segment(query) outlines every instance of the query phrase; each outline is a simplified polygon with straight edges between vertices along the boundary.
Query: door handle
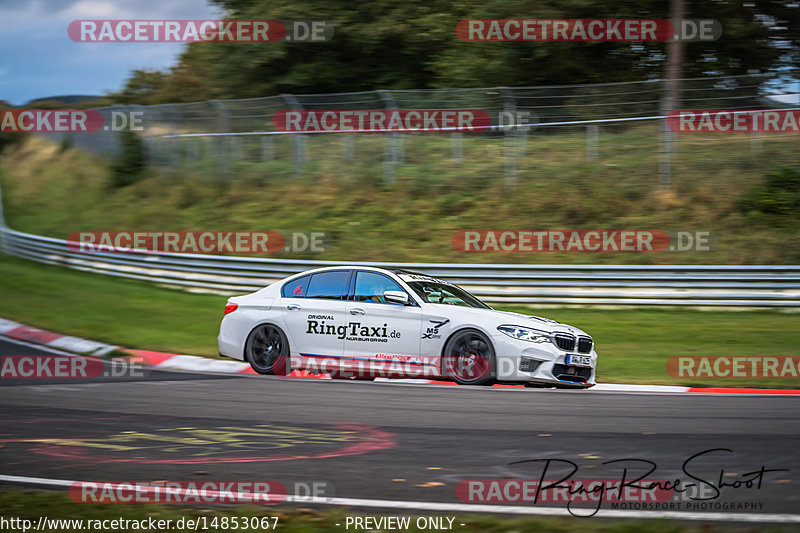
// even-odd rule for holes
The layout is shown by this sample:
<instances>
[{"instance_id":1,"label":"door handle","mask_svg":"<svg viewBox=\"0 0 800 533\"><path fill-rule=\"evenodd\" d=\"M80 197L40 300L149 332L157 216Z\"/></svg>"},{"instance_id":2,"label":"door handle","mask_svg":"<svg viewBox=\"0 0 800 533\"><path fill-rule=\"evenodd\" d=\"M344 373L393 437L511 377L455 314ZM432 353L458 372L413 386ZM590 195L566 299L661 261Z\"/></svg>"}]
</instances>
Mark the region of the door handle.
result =
<instances>
[{"instance_id":1,"label":"door handle","mask_svg":"<svg viewBox=\"0 0 800 533\"><path fill-rule=\"evenodd\" d=\"M288 310L297 310L301 309L301 306L298 304L288 304L287 307Z\"/></svg>"},{"instance_id":2,"label":"door handle","mask_svg":"<svg viewBox=\"0 0 800 533\"><path fill-rule=\"evenodd\" d=\"M350 314L355 315L363 315L365 314L364 310L358 308L354 308L349 310Z\"/></svg>"}]
</instances>

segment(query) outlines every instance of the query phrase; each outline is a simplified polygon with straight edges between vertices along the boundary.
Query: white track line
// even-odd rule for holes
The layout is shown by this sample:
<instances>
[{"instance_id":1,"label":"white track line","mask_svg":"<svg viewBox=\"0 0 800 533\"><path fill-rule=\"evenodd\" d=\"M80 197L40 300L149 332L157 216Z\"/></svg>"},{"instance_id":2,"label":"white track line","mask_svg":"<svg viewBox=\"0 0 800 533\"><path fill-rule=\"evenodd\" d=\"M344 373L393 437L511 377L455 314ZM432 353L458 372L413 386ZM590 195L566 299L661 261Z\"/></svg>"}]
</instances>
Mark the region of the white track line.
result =
<instances>
[{"instance_id":1,"label":"white track line","mask_svg":"<svg viewBox=\"0 0 800 533\"><path fill-rule=\"evenodd\" d=\"M318 504L357 507L382 508L443 512L494 513L524 515L557 516L572 516L566 508L455 503L349 498L328 498L287 496L285 501L291 503ZM796 514L723 513L705 512L645 511L627 510L600 509L596 517L601 518L650 519L665 519L761 523L765 522L786 523L800 523L800 515ZM77 483L91 483L86 481L78 481L7 475L0 474L0 481L67 488ZM253 498L251 493L235 492L236 499ZM110 488L117 490L122 484L104 483ZM187 493L189 490L180 490Z\"/></svg>"},{"instance_id":2,"label":"white track line","mask_svg":"<svg viewBox=\"0 0 800 533\"><path fill-rule=\"evenodd\" d=\"M2 336L0 338L0 342L6 342L13 343L35 349L46 351L54 354L66 356L79 357L84 357L83 355L67 352L46 346L46 345L37 344L24 341L9 337Z\"/></svg>"}]
</instances>

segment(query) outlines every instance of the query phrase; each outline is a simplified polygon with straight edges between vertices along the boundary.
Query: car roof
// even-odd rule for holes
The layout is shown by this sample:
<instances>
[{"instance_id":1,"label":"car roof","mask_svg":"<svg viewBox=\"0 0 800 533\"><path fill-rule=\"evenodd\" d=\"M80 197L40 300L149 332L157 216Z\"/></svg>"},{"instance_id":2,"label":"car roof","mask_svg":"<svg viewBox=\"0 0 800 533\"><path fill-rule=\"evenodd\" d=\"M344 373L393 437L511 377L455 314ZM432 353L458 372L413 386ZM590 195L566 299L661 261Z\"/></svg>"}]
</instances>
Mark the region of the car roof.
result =
<instances>
[{"instance_id":1,"label":"car roof","mask_svg":"<svg viewBox=\"0 0 800 533\"><path fill-rule=\"evenodd\" d=\"M352 265L337 265L335 266L331 266L318 268L296 273L288 277L293 277L327 271L346 270L367 270L376 271L388 274L406 273L407 272L388 268Z\"/></svg>"}]
</instances>

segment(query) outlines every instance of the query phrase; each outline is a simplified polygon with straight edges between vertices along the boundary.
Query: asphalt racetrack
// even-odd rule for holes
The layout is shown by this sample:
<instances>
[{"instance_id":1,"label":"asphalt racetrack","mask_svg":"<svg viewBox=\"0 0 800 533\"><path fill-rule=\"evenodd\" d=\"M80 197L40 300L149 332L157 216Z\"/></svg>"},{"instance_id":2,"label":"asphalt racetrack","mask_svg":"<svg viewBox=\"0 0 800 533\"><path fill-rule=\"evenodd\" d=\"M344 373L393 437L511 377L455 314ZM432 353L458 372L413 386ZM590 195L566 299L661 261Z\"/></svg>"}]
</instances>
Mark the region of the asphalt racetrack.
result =
<instances>
[{"instance_id":1,"label":"asphalt racetrack","mask_svg":"<svg viewBox=\"0 0 800 533\"><path fill-rule=\"evenodd\" d=\"M152 371L145 376L88 380L0 380L0 483L36 486L75 480L279 481L288 487L317 482L330 502L377 508L388 514L394 509L465 510L468 505L487 505L502 513L502 506L523 506L533 514L564 511L564 502L472 502L458 496L459 482L470 480L539 480L547 464L545 479L561 479L576 465L572 480L619 479L626 465L630 476L655 468L645 479L694 481L698 485L686 493L699 497L712 495L711 484L722 489L718 496L692 508L687 501L677 501L680 517L703 519L718 513L726 520L783 519L800 520L800 416L797 396L719 395L465 387ZM48 355L39 348L0 341L0 355ZM604 503L596 516L649 516L645 510L613 511L610 503ZM747 509L723 510L713 506L722 503L748 504ZM601 464L623 458L625 463Z\"/></svg>"}]
</instances>

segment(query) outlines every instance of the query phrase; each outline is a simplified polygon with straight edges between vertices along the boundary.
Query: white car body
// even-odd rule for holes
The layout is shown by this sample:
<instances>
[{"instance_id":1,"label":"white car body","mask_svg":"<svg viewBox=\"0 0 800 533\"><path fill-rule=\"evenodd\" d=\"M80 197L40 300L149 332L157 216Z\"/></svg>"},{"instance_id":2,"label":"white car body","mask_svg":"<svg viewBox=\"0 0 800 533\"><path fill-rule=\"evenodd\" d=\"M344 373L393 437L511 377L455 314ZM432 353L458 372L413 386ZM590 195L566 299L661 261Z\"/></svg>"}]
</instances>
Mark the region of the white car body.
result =
<instances>
[{"instance_id":1,"label":"white car body","mask_svg":"<svg viewBox=\"0 0 800 533\"><path fill-rule=\"evenodd\" d=\"M264 325L271 332L276 328L284 333L289 346L280 348L287 353L291 369L334 374L338 376L450 379L452 375L444 361L457 357L444 354L448 340L464 337L464 332L480 332L457 346L451 343L448 349L455 353L493 353L492 381L524 383L565 387L586 388L594 385L597 357L591 337L580 329L548 319L470 306L465 294L484 304L458 287L442 280L416 273L368 267L342 266L312 270L289 277L251 294L230 298L220 328L218 339L220 355L247 361L248 340L258 327ZM481 350L480 333L491 343L491 352ZM407 304L388 301L400 298L399 291L407 293ZM370 290L379 293L368 300Z\"/></svg>"}]
</instances>

